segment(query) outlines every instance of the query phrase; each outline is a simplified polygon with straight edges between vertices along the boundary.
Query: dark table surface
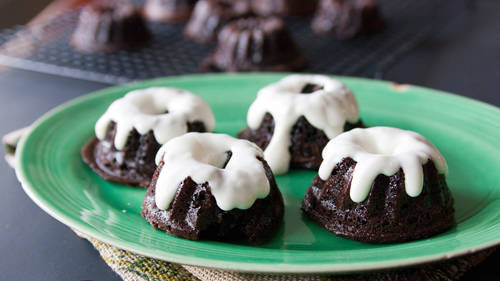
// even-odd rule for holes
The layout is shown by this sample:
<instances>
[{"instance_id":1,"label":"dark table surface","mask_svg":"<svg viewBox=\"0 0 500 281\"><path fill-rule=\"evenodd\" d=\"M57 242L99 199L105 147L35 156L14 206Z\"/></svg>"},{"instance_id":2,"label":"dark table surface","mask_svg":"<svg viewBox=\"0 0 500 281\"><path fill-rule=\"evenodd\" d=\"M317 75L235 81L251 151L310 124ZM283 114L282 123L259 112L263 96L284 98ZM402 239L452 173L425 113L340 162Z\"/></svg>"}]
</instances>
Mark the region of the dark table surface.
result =
<instances>
[{"instance_id":1,"label":"dark table surface","mask_svg":"<svg viewBox=\"0 0 500 281\"><path fill-rule=\"evenodd\" d=\"M31 201L23 191L13 172L4 161L0 161L0 178L3 182L0 200L0 251L3 255L0 264L0 280L121 280L100 258L98 253L86 240L78 238L70 229L45 213ZM468 15L466 22L458 22L436 35L420 46L399 62L387 73L386 79L398 82L420 85L447 91L500 106L500 92L498 84L500 80L500 1L480 1L476 10ZM66 101L109 85L19 70L10 69L0 72L0 135L30 124L38 117L50 109ZM498 264L500 254L498 250L494 255L465 275L461 280L496 280L500 274Z\"/></svg>"}]
</instances>

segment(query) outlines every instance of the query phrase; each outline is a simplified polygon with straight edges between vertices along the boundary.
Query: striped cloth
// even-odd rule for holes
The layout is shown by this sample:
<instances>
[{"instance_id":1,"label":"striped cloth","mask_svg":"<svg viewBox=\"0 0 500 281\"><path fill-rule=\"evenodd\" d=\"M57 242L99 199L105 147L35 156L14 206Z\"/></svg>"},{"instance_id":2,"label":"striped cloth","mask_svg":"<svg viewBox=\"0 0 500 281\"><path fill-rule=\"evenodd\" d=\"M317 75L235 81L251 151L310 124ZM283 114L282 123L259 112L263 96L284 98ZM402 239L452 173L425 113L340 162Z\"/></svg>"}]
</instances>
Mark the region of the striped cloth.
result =
<instances>
[{"instance_id":1,"label":"striped cloth","mask_svg":"<svg viewBox=\"0 0 500 281\"><path fill-rule=\"evenodd\" d=\"M99 252L103 260L125 281L176 281L180 280L197 281L217 281L221 280L244 281L328 281L388 281L392 280L405 281L415 280L438 281L446 281L457 280L467 271L488 257L496 249L489 249L470 255L445 261L424 265L419 267L374 273L337 276L303 275L285 275L257 274L232 272L185 265L184 266L138 255L115 247L99 241L93 238L77 233L84 238L88 239Z\"/></svg>"}]
</instances>

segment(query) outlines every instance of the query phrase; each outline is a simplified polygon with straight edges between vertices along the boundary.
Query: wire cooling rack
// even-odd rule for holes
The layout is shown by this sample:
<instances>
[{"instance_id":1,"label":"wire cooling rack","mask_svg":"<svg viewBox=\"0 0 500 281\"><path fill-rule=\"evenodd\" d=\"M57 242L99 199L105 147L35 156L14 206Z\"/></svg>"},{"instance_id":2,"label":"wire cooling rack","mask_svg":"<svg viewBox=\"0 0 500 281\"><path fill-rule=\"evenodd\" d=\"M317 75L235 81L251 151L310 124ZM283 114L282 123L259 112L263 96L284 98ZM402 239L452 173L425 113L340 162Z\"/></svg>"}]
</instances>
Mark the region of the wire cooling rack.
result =
<instances>
[{"instance_id":1,"label":"wire cooling rack","mask_svg":"<svg viewBox=\"0 0 500 281\"><path fill-rule=\"evenodd\" d=\"M109 54L85 54L75 51L69 44L69 39L77 23L79 11L72 9L44 23L30 28L18 26L0 31L0 64L11 67L94 81L117 84L149 78L202 72L200 65L203 60L215 48L214 44L203 45L197 44L185 38L182 33L183 25L148 23L154 37L149 45L137 51L120 51ZM309 61L307 72L324 73L381 78L386 70L400 57L423 41L444 23L435 21L439 10L447 9L446 5L453 5L454 0L445 5L444 1L430 0L408 1L392 0L379 0L381 12L387 24L386 28L381 32L369 35L362 35L348 41L342 41L329 37L315 35L310 28L310 18L286 18L287 23L294 38Z\"/></svg>"}]
</instances>

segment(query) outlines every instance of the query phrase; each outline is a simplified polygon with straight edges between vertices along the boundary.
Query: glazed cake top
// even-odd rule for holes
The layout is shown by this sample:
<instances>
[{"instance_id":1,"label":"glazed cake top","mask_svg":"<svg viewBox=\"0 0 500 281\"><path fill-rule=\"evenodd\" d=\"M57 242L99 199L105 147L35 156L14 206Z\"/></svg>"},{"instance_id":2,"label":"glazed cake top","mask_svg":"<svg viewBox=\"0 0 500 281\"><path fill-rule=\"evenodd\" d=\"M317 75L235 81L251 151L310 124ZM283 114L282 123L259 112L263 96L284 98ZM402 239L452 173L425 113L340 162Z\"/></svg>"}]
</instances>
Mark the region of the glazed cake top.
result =
<instances>
[{"instance_id":1,"label":"glazed cake top","mask_svg":"<svg viewBox=\"0 0 500 281\"><path fill-rule=\"evenodd\" d=\"M264 152L265 158L275 174L282 174L287 172L289 168L290 156L289 148L291 144L290 136L292 128L299 118L303 115L310 124L324 132L329 139L333 138L343 132L346 121L353 123L359 121L359 111L357 102L352 91L339 81L324 75L290 75L260 90L256 99L250 107L248 112L247 119L248 126L252 129L257 129L261 124L266 113L270 113L273 117L275 124L274 133ZM308 85L318 85L318 89L306 94L301 92Z\"/></svg>"},{"instance_id":2,"label":"glazed cake top","mask_svg":"<svg viewBox=\"0 0 500 281\"><path fill-rule=\"evenodd\" d=\"M323 180L328 180L335 166L345 158L352 158L356 163L352 176L350 191L350 197L355 202L363 202L367 197L375 178L380 174L390 176L402 169L404 173L405 187L406 193L412 197L417 197L422 192L423 184L423 165L429 160L433 161L439 173L447 175L448 170L446 161L436 147L420 134L411 131L388 127L374 127L365 129L354 129L340 135L329 141L322 153L323 161L319 170L319 177Z\"/></svg>"},{"instance_id":3,"label":"glazed cake top","mask_svg":"<svg viewBox=\"0 0 500 281\"><path fill-rule=\"evenodd\" d=\"M188 177L199 184L208 183L219 208L226 211L236 208L241 209L249 209L257 199L266 197L270 191L270 184L262 162L257 157L264 158L262 150L256 145L248 141L237 139L225 134L201 133L188 133L171 140L161 147L156 156L157 166L161 161L165 163L158 176L155 197L156 204L159 209L168 209L181 183Z\"/></svg>"},{"instance_id":4,"label":"glazed cake top","mask_svg":"<svg viewBox=\"0 0 500 281\"><path fill-rule=\"evenodd\" d=\"M184 134L188 132L188 122L198 121L203 123L207 131L213 131L215 124L215 119L208 104L199 97L185 90L175 88L159 87L150 88L137 90L127 93L124 97L114 101L96 123L95 128L95 132L98 139L103 140L106 136L107 128L112 121L116 123L117 130L114 142L115 147L121 151L126 145L128 136L133 129L136 129L139 134L144 135L153 130L155 139L159 144L163 144L174 137Z\"/></svg>"}]
</instances>

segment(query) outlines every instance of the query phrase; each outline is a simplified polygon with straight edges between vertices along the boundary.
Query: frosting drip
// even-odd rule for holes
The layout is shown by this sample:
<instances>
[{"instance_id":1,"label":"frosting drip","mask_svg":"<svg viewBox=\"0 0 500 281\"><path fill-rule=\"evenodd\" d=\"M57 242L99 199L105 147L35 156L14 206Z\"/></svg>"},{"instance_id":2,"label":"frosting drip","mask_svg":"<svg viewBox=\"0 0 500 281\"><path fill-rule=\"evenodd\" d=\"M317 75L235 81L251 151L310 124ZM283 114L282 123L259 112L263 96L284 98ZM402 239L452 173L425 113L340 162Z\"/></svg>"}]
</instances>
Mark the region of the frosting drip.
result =
<instances>
[{"instance_id":1,"label":"frosting drip","mask_svg":"<svg viewBox=\"0 0 500 281\"><path fill-rule=\"evenodd\" d=\"M103 140L105 137L107 129L112 120L116 123L117 129L114 145L119 150L123 149L126 144L128 136L133 129L137 130L139 134L144 135L152 130L156 140L159 144L163 144L174 137L179 136L188 132L187 122L202 121L207 131L213 131L215 124L215 119L207 103L197 96L187 91L174 88L154 87L133 91L128 93L124 97L113 102L97 122L95 126L95 132L98 139Z\"/></svg>"},{"instance_id":2,"label":"frosting drip","mask_svg":"<svg viewBox=\"0 0 500 281\"><path fill-rule=\"evenodd\" d=\"M266 113L270 113L273 117L275 123L274 134L264 152L265 158L274 173L279 174L285 173L289 170L290 155L289 148L291 144L290 135L293 126L300 117L304 116L309 123L324 132L329 139L333 138L343 132L343 128L346 121L354 123L359 120L359 109L353 93L343 84L339 81L322 75L291 75L260 90L256 99L249 109L247 117L248 126L252 129L258 129ZM302 89L309 84L321 86L316 91L306 94L301 94Z\"/></svg>"},{"instance_id":3,"label":"frosting drip","mask_svg":"<svg viewBox=\"0 0 500 281\"><path fill-rule=\"evenodd\" d=\"M422 192L423 184L423 166L429 159L433 161L439 173L447 175L448 170L446 161L434 145L421 135L415 132L388 127L374 127L365 129L354 129L344 133L331 140L322 152L323 160L319 170L319 175L322 180L328 180L336 164L349 157L357 162L352 175L350 194L352 200L359 203L366 199L370 191L372 183L379 174L390 176L396 173L400 169L404 171L405 187L406 193L412 197L417 197Z\"/></svg>"},{"instance_id":4,"label":"frosting drip","mask_svg":"<svg viewBox=\"0 0 500 281\"><path fill-rule=\"evenodd\" d=\"M228 135L207 133L190 133L174 138L161 147L156 156L157 165L163 160L165 164L158 177L156 187L155 201L159 209L168 209L176 193L179 186L187 176L199 184L208 183L219 208L226 211L236 208L241 209L249 209L257 199L264 198L269 194L270 186L262 163L257 157L264 157L261 149L251 142L234 138Z\"/></svg>"}]
</instances>

